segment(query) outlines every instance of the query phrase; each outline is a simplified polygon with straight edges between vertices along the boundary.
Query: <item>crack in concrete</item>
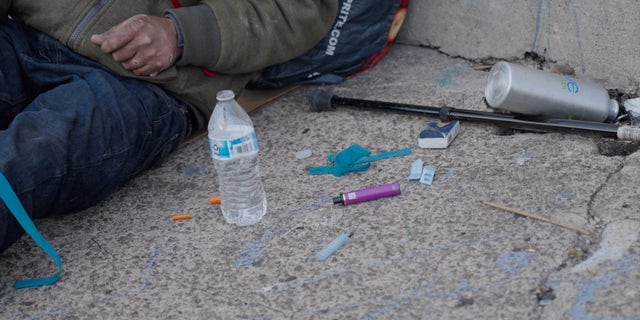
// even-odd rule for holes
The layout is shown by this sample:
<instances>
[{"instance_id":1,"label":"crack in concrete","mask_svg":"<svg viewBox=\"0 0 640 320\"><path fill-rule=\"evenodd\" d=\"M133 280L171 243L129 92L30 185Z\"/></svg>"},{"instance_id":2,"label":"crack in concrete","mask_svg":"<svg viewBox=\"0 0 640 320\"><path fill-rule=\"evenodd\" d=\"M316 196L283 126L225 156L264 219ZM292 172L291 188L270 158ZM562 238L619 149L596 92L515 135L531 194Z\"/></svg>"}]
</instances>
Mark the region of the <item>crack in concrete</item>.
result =
<instances>
[{"instance_id":1,"label":"crack in concrete","mask_svg":"<svg viewBox=\"0 0 640 320\"><path fill-rule=\"evenodd\" d=\"M619 160L619 163L615 170L610 173L604 181L591 195L587 205L587 219L591 221L595 221L597 225L597 223L601 221L601 218L597 216L594 212L593 207L595 200L598 195L604 188L609 182L612 177L617 174L621 172L621 171L625 166L624 160Z\"/></svg>"},{"instance_id":2,"label":"crack in concrete","mask_svg":"<svg viewBox=\"0 0 640 320\"><path fill-rule=\"evenodd\" d=\"M475 64L490 66L500 61L515 62L526 62L533 63L537 69L544 70L545 63L552 64L556 63L555 61L549 60L546 57L535 52L529 51L523 53L521 57L516 57L516 56L509 58L488 56L480 58L469 58L462 55L455 55L444 51L438 46L430 44L419 44L418 47L434 50L440 54L452 59L460 59ZM488 68L481 69L488 71Z\"/></svg>"},{"instance_id":3,"label":"crack in concrete","mask_svg":"<svg viewBox=\"0 0 640 320\"><path fill-rule=\"evenodd\" d=\"M610 180L624 168L624 161L620 160L618 165L594 191L589 198L587 205L587 222L593 222L593 231L588 235L578 235L574 243L573 249L575 249L576 254L572 254L571 251L567 251L567 256L558 267L556 271L574 267L590 258L597 251L594 249L600 246L602 239L602 233L606 226L606 224L593 210L595 200L600 193L608 184ZM575 248L579 248L581 252L578 252Z\"/></svg>"},{"instance_id":4,"label":"crack in concrete","mask_svg":"<svg viewBox=\"0 0 640 320\"><path fill-rule=\"evenodd\" d=\"M540 281L536 289L536 297L535 304L533 307L533 314L537 314L536 320L543 320L544 308L545 307L542 303L543 299L540 298L540 294L542 294L551 290L553 293L553 289L548 286L547 284L552 274L560 270L557 269L555 270L551 270L541 277ZM555 300L555 293L553 297L551 300Z\"/></svg>"},{"instance_id":5,"label":"crack in concrete","mask_svg":"<svg viewBox=\"0 0 640 320\"><path fill-rule=\"evenodd\" d=\"M618 165L606 178L603 182L592 194L589 199L587 206L587 220L595 222L594 230L590 235L586 236L577 235L575 246L584 248L584 244L587 244L587 256L581 257L580 261L576 262L574 257L568 252L567 256L557 268L550 271L541 277L541 281L537 287L537 292L546 292L550 288L548 284L552 275L565 269L574 267L587 260L597 252L594 248L600 246L602 239L602 233L606 226L600 218L594 213L593 208L595 200L600 192L607 186L612 177L621 172L625 165L624 160L620 160ZM544 299L537 299L534 311L538 314L537 319L539 320L543 319L545 306L541 303ZM554 296L551 300L555 299L555 293Z\"/></svg>"}]
</instances>

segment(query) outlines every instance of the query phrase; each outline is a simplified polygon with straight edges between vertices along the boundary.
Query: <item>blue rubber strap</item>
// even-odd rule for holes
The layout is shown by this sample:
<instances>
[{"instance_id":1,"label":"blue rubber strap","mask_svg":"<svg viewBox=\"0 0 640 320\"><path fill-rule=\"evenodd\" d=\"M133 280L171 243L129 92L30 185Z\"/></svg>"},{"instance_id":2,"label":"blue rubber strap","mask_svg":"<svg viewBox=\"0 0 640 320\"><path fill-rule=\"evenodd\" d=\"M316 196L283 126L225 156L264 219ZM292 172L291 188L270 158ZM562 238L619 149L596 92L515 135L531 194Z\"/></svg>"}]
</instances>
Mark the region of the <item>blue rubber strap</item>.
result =
<instances>
[{"instance_id":1,"label":"blue rubber strap","mask_svg":"<svg viewBox=\"0 0 640 320\"><path fill-rule=\"evenodd\" d=\"M321 166L319 167L313 167L309 169L309 175L314 175L331 174L335 172L335 168L331 166Z\"/></svg>"},{"instance_id":2,"label":"blue rubber strap","mask_svg":"<svg viewBox=\"0 0 640 320\"><path fill-rule=\"evenodd\" d=\"M410 155L412 152L410 148L405 148L403 149L402 149L391 151L381 153L373 156L360 158L356 163L357 164L368 162L376 161L388 158L399 156Z\"/></svg>"},{"instance_id":3,"label":"blue rubber strap","mask_svg":"<svg viewBox=\"0 0 640 320\"><path fill-rule=\"evenodd\" d=\"M58 267L58 273L50 277L29 279L16 281L13 287L17 289L54 284L60 277L62 270L62 263L58 254L55 250L44 238L35 226L23 207L14 191L4 175L0 172L0 197L9 210L24 229L39 246L54 260Z\"/></svg>"},{"instance_id":4,"label":"blue rubber strap","mask_svg":"<svg viewBox=\"0 0 640 320\"><path fill-rule=\"evenodd\" d=\"M410 148L401 149L382 153L372 156L363 156L352 162L345 164L330 166L313 167L309 169L309 174L311 175L332 174L339 177L349 172L362 171L368 170L371 162L393 157L408 155L412 153ZM336 161L337 154L329 154L328 160L333 163Z\"/></svg>"}]
</instances>

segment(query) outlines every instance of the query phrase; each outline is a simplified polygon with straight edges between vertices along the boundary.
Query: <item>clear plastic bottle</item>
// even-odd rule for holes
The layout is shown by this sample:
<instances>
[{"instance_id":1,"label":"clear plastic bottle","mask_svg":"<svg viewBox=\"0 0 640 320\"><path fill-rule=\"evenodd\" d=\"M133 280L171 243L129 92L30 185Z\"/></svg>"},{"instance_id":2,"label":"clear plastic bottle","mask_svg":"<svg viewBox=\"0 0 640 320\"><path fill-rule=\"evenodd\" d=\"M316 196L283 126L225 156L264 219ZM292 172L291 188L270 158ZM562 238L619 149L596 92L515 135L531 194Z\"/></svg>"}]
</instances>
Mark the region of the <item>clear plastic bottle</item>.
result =
<instances>
[{"instance_id":1,"label":"clear plastic bottle","mask_svg":"<svg viewBox=\"0 0 640 320\"><path fill-rule=\"evenodd\" d=\"M267 208L266 195L259 174L258 145L252 121L246 111L236 102L234 92L228 89L217 93L217 102L208 125L208 133L211 153L218 178L221 201L221 210L226 221L241 226L247 226L259 222L266 212Z\"/></svg>"}]
</instances>

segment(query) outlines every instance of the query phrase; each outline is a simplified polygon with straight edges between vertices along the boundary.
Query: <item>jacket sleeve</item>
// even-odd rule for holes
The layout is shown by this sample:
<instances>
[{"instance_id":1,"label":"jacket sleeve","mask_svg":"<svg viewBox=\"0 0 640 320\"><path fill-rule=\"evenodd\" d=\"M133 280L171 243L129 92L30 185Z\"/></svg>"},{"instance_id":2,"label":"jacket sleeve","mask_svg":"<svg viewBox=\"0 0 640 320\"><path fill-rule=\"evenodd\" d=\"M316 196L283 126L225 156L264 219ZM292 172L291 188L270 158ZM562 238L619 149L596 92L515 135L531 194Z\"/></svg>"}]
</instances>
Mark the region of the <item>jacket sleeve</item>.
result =
<instances>
[{"instance_id":1,"label":"jacket sleeve","mask_svg":"<svg viewBox=\"0 0 640 320\"><path fill-rule=\"evenodd\" d=\"M307 51L323 38L330 29L336 17L338 8L338 0L204 0L196 5L167 10L166 14L171 15L181 31L184 41L183 54L177 65L193 65L207 68L217 72L233 74L255 72L268 66L289 60Z\"/></svg>"}]
</instances>

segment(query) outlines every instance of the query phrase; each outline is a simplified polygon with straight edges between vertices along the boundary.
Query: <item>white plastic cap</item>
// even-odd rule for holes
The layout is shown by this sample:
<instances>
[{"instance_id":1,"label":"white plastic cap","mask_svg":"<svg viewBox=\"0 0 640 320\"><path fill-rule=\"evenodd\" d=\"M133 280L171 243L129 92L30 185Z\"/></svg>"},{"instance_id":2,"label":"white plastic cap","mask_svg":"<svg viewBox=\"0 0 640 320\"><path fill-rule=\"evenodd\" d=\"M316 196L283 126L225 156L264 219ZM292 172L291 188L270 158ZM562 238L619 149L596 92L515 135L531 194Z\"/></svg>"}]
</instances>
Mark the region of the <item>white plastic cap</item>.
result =
<instances>
[{"instance_id":1,"label":"white plastic cap","mask_svg":"<svg viewBox=\"0 0 640 320\"><path fill-rule=\"evenodd\" d=\"M218 101L227 101L231 100L235 98L235 95L233 91L231 90L223 90L218 92L216 97Z\"/></svg>"}]
</instances>

